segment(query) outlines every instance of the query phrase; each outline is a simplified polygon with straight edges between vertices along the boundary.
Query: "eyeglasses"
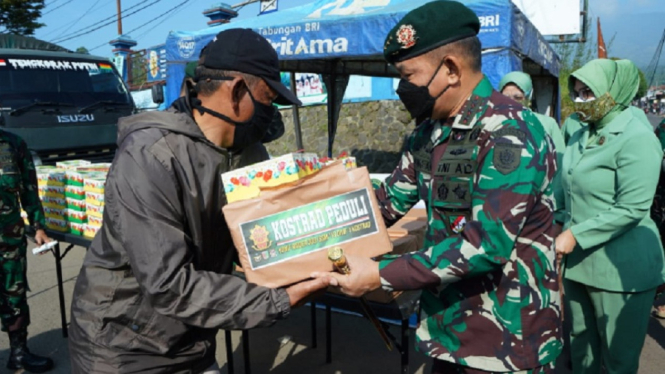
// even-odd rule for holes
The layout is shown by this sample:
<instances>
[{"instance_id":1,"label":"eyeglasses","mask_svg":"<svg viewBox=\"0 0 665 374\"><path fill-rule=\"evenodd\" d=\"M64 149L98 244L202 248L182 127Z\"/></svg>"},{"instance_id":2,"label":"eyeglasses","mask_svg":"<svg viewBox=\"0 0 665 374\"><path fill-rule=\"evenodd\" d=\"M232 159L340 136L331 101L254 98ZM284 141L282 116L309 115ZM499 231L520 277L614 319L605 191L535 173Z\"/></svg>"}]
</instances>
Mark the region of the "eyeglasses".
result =
<instances>
[{"instance_id":1,"label":"eyeglasses","mask_svg":"<svg viewBox=\"0 0 665 374\"><path fill-rule=\"evenodd\" d=\"M589 87L585 87L578 91L574 92L571 93L571 99L580 98L584 100L587 100L595 97L594 93L593 92Z\"/></svg>"}]
</instances>

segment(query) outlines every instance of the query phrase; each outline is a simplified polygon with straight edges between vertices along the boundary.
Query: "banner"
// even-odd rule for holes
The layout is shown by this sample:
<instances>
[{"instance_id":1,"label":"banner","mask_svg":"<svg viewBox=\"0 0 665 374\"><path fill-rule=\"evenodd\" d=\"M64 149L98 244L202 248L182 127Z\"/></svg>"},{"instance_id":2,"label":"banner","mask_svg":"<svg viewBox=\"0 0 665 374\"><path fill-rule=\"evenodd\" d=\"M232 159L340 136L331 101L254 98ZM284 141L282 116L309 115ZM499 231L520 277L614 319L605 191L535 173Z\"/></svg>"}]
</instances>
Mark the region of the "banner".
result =
<instances>
[{"instance_id":1,"label":"banner","mask_svg":"<svg viewBox=\"0 0 665 374\"><path fill-rule=\"evenodd\" d=\"M580 0L512 0L512 1L538 30L543 35L564 35L579 34L581 31L580 24L581 20L580 15Z\"/></svg>"}]
</instances>

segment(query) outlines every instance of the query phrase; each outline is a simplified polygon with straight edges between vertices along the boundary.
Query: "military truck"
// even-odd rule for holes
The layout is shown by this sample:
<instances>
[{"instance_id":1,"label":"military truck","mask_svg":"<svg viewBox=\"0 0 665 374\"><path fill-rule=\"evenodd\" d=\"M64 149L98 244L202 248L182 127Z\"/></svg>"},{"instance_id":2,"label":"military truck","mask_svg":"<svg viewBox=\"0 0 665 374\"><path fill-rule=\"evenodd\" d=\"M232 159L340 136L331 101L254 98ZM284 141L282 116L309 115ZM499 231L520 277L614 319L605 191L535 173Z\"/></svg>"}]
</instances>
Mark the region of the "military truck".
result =
<instances>
[{"instance_id":1,"label":"military truck","mask_svg":"<svg viewBox=\"0 0 665 374\"><path fill-rule=\"evenodd\" d=\"M17 134L25 140L37 164L52 164L58 161L72 159L85 159L98 162L110 161L116 152L117 122L120 117L127 116L135 112L135 106L129 91L115 67L107 58L72 52L59 46L33 38L2 34L0 38L0 129Z\"/></svg>"}]
</instances>

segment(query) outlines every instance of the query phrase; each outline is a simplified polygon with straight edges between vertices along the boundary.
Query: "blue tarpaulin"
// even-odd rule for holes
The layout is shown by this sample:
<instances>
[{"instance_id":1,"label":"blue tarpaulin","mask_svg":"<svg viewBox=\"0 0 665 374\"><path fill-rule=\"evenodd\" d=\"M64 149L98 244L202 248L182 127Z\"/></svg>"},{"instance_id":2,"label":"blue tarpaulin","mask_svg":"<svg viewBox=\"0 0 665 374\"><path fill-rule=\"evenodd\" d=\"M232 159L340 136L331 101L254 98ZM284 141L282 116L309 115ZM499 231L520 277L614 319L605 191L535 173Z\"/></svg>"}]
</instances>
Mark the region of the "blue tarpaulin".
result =
<instances>
[{"instance_id":1,"label":"blue tarpaulin","mask_svg":"<svg viewBox=\"0 0 665 374\"><path fill-rule=\"evenodd\" d=\"M251 28L268 39L276 49L283 64L284 71L295 71L321 73L328 67L323 61L316 65L317 60L330 60L337 59L348 60L344 69L345 73L381 76L391 76L395 73L384 66L382 54L384 39L390 30L407 12L432 0L320 0L309 4L197 31L171 31L166 43L169 74L176 82L169 90L169 98L177 94L184 64L198 58L201 49L219 32L225 29L238 27ZM527 57L546 69L554 76L558 76L559 64L557 55L534 27L510 0L462 0L477 14L481 21L480 39L484 50L501 49L511 49L515 54ZM508 71L486 71L493 81L501 78L491 76L504 74ZM492 64L486 63L485 67L492 68Z\"/></svg>"}]
</instances>

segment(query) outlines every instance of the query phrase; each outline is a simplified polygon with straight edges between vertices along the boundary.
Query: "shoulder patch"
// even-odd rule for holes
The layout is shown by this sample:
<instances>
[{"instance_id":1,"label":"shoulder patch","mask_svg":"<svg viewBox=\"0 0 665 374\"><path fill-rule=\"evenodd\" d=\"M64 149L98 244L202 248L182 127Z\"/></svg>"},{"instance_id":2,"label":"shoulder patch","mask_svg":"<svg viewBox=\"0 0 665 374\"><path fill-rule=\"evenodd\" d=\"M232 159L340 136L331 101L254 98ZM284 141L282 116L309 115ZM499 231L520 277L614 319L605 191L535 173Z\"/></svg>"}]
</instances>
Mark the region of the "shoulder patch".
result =
<instances>
[{"instance_id":1,"label":"shoulder patch","mask_svg":"<svg viewBox=\"0 0 665 374\"><path fill-rule=\"evenodd\" d=\"M521 160L521 153L522 147L518 145L502 143L497 143L494 148L493 164L496 170L505 175L506 175L514 171L519 167Z\"/></svg>"},{"instance_id":2,"label":"shoulder patch","mask_svg":"<svg viewBox=\"0 0 665 374\"><path fill-rule=\"evenodd\" d=\"M520 142L524 143L525 142L527 137L526 132L522 130L509 127L505 127L493 132L493 134L496 140L497 139L503 137L507 137L511 136L517 138Z\"/></svg>"}]
</instances>

